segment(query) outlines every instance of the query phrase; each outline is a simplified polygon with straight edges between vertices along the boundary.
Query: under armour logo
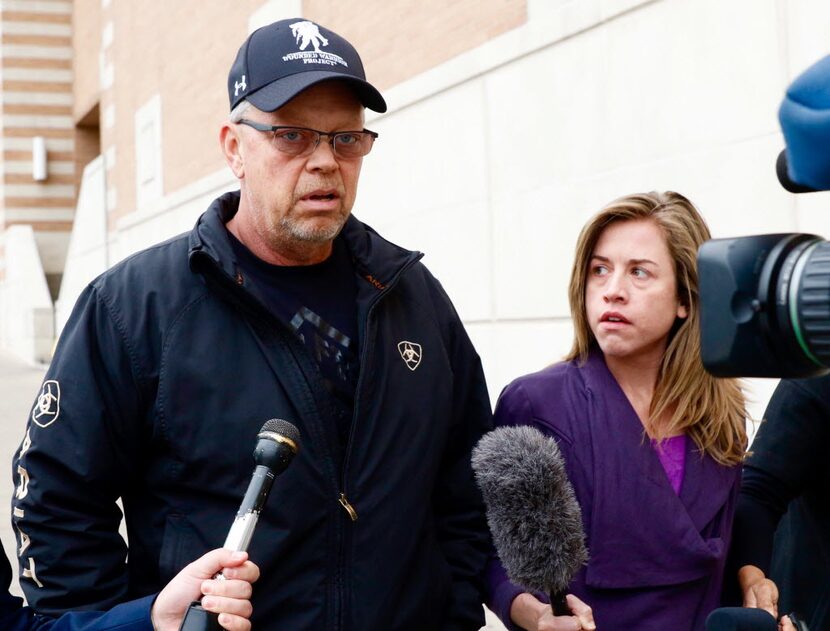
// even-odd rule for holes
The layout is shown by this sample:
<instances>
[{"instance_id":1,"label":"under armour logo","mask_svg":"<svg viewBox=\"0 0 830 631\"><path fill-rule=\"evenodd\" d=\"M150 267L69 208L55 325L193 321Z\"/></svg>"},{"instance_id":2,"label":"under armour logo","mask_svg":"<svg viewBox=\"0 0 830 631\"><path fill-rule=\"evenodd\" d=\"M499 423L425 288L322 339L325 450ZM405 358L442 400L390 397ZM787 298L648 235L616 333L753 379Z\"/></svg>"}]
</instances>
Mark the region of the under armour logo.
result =
<instances>
[{"instance_id":1,"label":"under armour logo","mask_svg":"<svg viewBox=\"0 0 830 631\"><path fill-rule=\"evenodd\" d=\"M247 87L246 80L246 76L242 74L241 82L234 82L235 91L234 96L238 96L240 90L245 91Z\"/></svg>"},{"instance_id":2,"label":"under armour logo","mask_svg":"<svg viewBox=\"0 0 830 631\"><path fill-rule=\"evenodd\" d=\"M40 393L31 414L32 421L40 427L44 428L50 425L56 421L60 412L60 387L58 382L54 380L49 380L44 382Z\"/></svg>"},{"instance_id":3,"label":"under armour logo","mask_svg":"<svg viewBox=\"0 0 830 631\"><path fill-rule=\"evenodd\" d=\"M409 369L413 371L419 366L422 356L422 348L420 344L403 340L405 341L398 342L398 349L401 356Z\"/></svg>"}]
</instances>

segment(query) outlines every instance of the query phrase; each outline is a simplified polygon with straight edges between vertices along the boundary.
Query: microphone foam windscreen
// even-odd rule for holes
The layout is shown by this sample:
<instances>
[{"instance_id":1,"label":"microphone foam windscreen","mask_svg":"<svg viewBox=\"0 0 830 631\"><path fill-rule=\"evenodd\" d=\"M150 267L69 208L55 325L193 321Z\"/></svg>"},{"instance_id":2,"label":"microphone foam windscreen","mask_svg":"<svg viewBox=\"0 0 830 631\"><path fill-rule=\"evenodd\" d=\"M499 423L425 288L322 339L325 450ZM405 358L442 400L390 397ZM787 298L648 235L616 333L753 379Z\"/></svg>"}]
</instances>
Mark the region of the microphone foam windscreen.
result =
<instances>
[{"instance_id":1,"label":"microphone foam windscreen","mask_svg":"<svg viewBox=\"0 0 830 631\"><path fill-rule=\"evenodd\" d=\"M588 555L585 545L581 511L565 469L564 462L556 442L531 426L499 427L483 437L473 451L472 465L486 504L488 522L498 554L511 581L527 589L548 593L565 591L574 575L587 561Z\"/></svg>"},{"instance_id":2,"label":"microphone foam windscreen","mask_svg":"<svg viewBox=\"0 0 830 631\"><path fill-rule=\"evenodd\" d=\"M278 434L293 441L297 445L299 445L300 439L300 434L296 426L288 421L281 419L272 419L267 421L261 428L260 433L265 432L270 432Z\"/></svg>"}]
</instances>

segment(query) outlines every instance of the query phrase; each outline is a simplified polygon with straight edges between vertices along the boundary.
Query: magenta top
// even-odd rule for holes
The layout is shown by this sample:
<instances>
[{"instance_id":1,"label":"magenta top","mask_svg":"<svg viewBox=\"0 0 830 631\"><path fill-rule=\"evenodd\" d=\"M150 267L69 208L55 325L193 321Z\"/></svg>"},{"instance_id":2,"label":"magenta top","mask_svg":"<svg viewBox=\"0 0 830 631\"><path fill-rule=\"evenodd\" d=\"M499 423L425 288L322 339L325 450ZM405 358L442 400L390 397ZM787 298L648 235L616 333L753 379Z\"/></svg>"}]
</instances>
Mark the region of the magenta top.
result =
<instances>
[{"instance_id":1,"label":"magenta top","mask_svg":"<svg viewBox=\"0 0 830 631\"><path fill-rule=\"evenodd\" d=\"M684 476L685 468L686 438L686 434L672 437L665 439L659 443L653 438L651 442L657 454L661 464L668 478L675 493L679 496Z\"/></svg>"}]
</instances>

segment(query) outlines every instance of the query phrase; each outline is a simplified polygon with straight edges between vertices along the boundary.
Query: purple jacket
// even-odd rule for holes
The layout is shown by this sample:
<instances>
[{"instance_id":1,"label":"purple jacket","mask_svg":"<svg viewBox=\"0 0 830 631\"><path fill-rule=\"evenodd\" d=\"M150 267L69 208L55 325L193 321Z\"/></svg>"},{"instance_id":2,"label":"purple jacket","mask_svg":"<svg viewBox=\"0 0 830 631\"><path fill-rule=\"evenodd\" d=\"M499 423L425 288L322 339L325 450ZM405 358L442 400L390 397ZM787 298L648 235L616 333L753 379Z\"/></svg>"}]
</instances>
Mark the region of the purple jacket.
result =
<instances>
[{"instance_id":1,"label":"purple jacket","mask_svg":"<svg viewBox=\"0 0 830 631\"><path fill-rule=\"evenodd\" d=\"M590 561L572 580L569 591L591 605L599 631L625 630L662 631L703 630L706 615L719 604L725 562L740 479L740 467L725 467L700 454L692 440L687 441L685 478L679 496L674 492L657 455L645 436L639 419L599 353L593 353L583 367L569 361L517 379L502 392L495 413L495 425L531 425L557 440L581 508ZM499 560L494 556L487 567L488 605L507 624L510 605L522 589L509 582Z\"/></svg>"}]
</instances>

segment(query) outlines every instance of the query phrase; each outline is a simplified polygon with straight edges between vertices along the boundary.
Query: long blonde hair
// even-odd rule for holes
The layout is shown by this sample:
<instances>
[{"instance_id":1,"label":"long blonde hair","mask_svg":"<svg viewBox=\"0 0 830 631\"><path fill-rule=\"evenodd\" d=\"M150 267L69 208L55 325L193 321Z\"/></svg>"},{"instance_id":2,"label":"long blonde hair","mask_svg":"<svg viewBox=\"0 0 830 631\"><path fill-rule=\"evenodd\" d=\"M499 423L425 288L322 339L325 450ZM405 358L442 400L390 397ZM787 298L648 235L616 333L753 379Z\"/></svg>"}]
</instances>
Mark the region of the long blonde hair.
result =
<instances>
[{"instance_id":1,"label":"long blonde hair","mask_svg":"<svg viewBox=\"0 0 830 631\"><path fill-rule=\"evenodd\" d=\"M723 465L733 465L742 462L747 445L745 400L738 381L733 379L716 379L704 370L700 356L699 297L696 257L699 246L710 237L709 229L694 205L685 196L669 191L629 195L611 202L588 222L579 235L569 289L569 297L574 329L574 343L566 359L584 362L597 343L588 323L585 301L585 292L589 263L602 232L611 222L646 219L655 222L664 235L675 269L679 301L689 310L685 320L678 319L673 327L661 364L649 412L651 420L670 413L669 423L653 428L653 437L658 439L684 432L692 438L699 449Z\"/></svg>"}]
</instances>

